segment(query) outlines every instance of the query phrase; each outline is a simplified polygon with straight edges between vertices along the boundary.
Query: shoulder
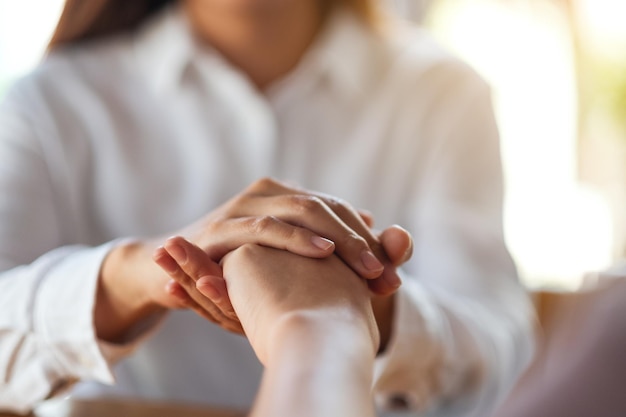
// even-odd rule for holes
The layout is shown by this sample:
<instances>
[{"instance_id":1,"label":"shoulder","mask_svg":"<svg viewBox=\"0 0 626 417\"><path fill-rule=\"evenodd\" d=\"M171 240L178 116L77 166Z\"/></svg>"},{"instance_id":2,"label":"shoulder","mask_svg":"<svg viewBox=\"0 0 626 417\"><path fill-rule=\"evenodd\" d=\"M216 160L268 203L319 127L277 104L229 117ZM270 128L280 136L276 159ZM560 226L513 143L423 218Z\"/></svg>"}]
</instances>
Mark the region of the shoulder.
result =
<instances>
[{"instance_id":1,"label":"shoulder","mask_svg":"<svg viewBox=\"0 0 626 417\"><path fill-rule=\"evenodd\" d=\"M10 86L0 104L0 140L4 143L27 142L38 148L61 145L67 148L83 146L89 142L89 138L96 138L92 133L115 113L115 109L125 106L124 91L129 83L129 73L127 59L126 42L119 39L112 39L101 42L86 44L52 51L28 74L19 79Z\"/></svg>"},{"instance_id":2,"label":"shoulder","mask_svg":"<svg viewBox=\"0 0 626 417\"><path fill-rule=\"evenodd\" d=\"M15 106L25 106L31 114L36 114L37 106L58 107L75 101L77 95L82 97L88 94L94 95L101 91L115 89L115 80L126 77L129 73L129 62L130 40L119 37L96 42L89 42L75 46L60 48L50 51L32 71L14 82L9 88L4 100L4 105Z\"/></svg>"},{"instance_id":3,"label":"shoulder","mask_svg":"<svg viewBox=\"0 0 626 417\"><path fill-rule=\"evenodd\" d=\"M474 90L489 91L489 85L475 69L440 43L427 29L401 22L392 32L386 34L385 42L391 57L389 69L389 76L397 79L407 87L414 86L422 91L429 91L443 93L454 90L458 93L468 90Z\"/></svg>"}]
</instances>

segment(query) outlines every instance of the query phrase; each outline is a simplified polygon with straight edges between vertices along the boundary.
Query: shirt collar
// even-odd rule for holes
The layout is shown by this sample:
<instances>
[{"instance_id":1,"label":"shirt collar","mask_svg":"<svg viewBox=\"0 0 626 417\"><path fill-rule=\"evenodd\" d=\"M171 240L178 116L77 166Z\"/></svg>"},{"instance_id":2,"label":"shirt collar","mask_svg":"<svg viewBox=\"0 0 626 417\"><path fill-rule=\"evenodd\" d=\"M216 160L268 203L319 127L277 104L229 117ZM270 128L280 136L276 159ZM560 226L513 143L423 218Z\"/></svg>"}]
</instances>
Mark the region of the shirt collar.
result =
<instances>
[{"instance_id":1,"label":"shirt collar","mask_svg":"<svg viewBox=\"0 0 626 417\"><path fill-rule=\"evenodd\" d=\"M282 81L305 78L311 82L321 79L327 80L332 88L342 93L352 95L362 95L371 85L372 77L381 60L380 49L382 37L358 18L355 14L339 8L330 16L323 30L292 74L276 84L283 85ZM135 44L135 52L146 79L159 91L174 89L179 86L187 68L197 62L198 57L211 58L213 62L224 61L217 51L199 43L193 34L190 24L182 8L172 5L144 25L138 33Z\"/></svg>"},{"instance_id":2,"label":"shirt collar","mask_svg":"<svg viewBox=\"0 0 626 417\"><path fill-rule=\"evenodd\" d=\"M325 28L303 60L302 66L306 70L317 71L318 76L325 78L333 89L345 94L361 96L372 86L372 80L379 65L381 56L382 37L350 11L339 9L330 16Z\"/></svg>"},{"instance_id":3,"label":"shirt collar","mask_svg":"<svg viewBox=\"0 0 626 417\"><path fill-rule=\"evenodd\" d=\"M186 70L191 63L196 52L195 40L189 23L182 9L176 6L170 6L150 20L140 29L135 41L134 50L143 75L149 84L159 91L174 89L178 86Z\"/></svg>"}]
</instances>

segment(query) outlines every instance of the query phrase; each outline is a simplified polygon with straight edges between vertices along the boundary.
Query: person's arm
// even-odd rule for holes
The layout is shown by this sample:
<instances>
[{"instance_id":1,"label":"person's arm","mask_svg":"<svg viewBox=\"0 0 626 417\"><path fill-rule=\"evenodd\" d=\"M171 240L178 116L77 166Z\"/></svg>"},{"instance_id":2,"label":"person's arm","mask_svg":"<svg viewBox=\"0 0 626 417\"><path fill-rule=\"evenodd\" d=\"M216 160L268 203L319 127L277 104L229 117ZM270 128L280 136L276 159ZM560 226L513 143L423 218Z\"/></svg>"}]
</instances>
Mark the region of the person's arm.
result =
<instances>
[{"instance_id":1,"label":"person's arm","mask_svg":"<svg viewBox=\"0 0 626 417\"><path fill-rule=\"evenodd\" d=\"M533 349L533 307L523 287L518 281L516 270L504 242L502 218L503 188L498 134L491 105L489 88L478 76L462 64L449 61L426 74L430 78L419 85L432 86L440 95L437 105L431 108L430 130L436 132L421 148L421 164L417 164L413 172L418 181L410 192L410 200L406 207L407 222L403 224L416 238L414 256L403 268L403 285L396 295L393 332L388 348L377 360L375 382L377 402L382 406L417 409L448 408L484 416L510 388L531 357ZM408 107L402 111L414 111Z\"/></svg>"},{"instance_id":2,"label":"person's arm","mask_svg":"<svg viewBox=\"0 0 626 417\"><path fill-rule=\"evenodd\" d=\"M213 261L207 264L209 274L215 278L216 292L223 291L224 283L220 280L221 270L216 264L227 253L246 243L253 243L287 250L303 256L322 258L336 252L357 274L371 280L370 286L375 293L389 297L401 283L388 281L388 273L382 275L384 265L378 260L389 261L378 240L369 229L363 216L345 202L333 197L289 186L267 177L255 182L226 202L180 232L204 250ZM95 328L100 339L116 342L123 338L136 323L165 308L190 307L202 316L233 332L242 332L237 319L226 314L231 308L228 296L216 301L200 296L195 292L185 293L184 288L168 285L165 273L152 262L152 255L159 239L132 242L114 248L104 261L99 282L94 315ZM163 291L164 287L172 291Z\"/></svg>"},{"instance_id":3,"label":"person's arm","mask_svg":"<svg viewBox=\"0 0 626 417\"><path fill-rule=\"evenodd\" d=\"M256 354L265 367L262 383L251 414L256 417L279 415L320 416L375 416L374 406L371 394L373 362L380 340L370 301L370 294L365 282L361 279L336 256L323 259L306 258L283 251L254 245L244 245L225 257L223 264L225 278L234 309ZM186 262L175 264L190 280L210 258L203 250L180 237L176 237L161 252L160 257L175 261L166 248L185 252ZM196 283L200 290L210 279L202 277Z\"/></svg>"},{"instance_id":4,"label":"person's arm","mask_svg":"<svg viewBox=\"0 0 626 417\"><path fill-rule=\"evenodd\" d=\"M13 90L0 106L0 196L0 263L0 409L25 412L57 390L78 379L92 379L104 382L113 382L107 360L101 352L93 330L92 309L101 262L116 242L107 243L100 246L70 245L64 236L74 231L68 229L62 230L61 224L72 224L72 214L61 210L57 203L60 197L55 191L53 176L38 138L48 132L26 115L27 103L37 107L33 102L22 102L22 98Z\"/></svg>"},{"instance_id":5,"label":"person's arm","mask_svg":"<svg viewBox=\"0 0 626 417\"><path fill-rule=\"evenodd\" d=\"M217 312L229 308L210 303L199 306L189 297L181 298L167 292L169 277L152 262L153 243L136 240L111 241L98 246L73 243L94 240L86 235L76 221L82 213L74 213L73 200L82 198L78 189L69 189L68 174L79 170L67 165L77 161L66 159L58 126L50 126L54 119L45 113L48 105L30 79L11 91L0 107L0 194L10 197L0 200L0 372L0 409L27 411L40 401L79 380L95 380L106 383L114 382L110 366L122 357L131 353L151 326L167 308L191 307L205 316L210 315L210 308ZM369 244L319 198L285 195L267 186L272 182L265 179L249 190L246 198L228 206L230 217L207 224L201 222L188 233L212 238L202 242L206 248L223 252L249 241L284 247L307 256L322 257L330 255L336 248L361 273L373 278L380 273L378 265L367 267L361 256ZM336 245L323 239L312 240L317 233L291 223L301 223L296 213L289 224L269 215L280 208L283 217L295 212L315 221L321 232L341 242ZM253 196L265 190L274 194ZM38 108L41 113L33 114L32 108ZM286 209L284 201L294 202ZM266 211L247 211L247 207ZM215 275L222 273L216 265ZM269 202L261 207L259 200ZM341 239L347 233L352 239ZM228 317L234 324L237 318Z\"/></svg>"},{"instance_id":6,"label":"person's arm","mask_svg":"<svg viewBox=\"0 0 626 417\"><path fill-rule=\"evenodd\" d=\"M329 311L322 310L311 314L296 314L282 321L273 334L274 340L268 354L266 367L251 417L277 416L281 415L300 416L375 417L372 393L373 363L374 355L370 335L352 321L339 320Z\"/></svg>"}]
</instances>

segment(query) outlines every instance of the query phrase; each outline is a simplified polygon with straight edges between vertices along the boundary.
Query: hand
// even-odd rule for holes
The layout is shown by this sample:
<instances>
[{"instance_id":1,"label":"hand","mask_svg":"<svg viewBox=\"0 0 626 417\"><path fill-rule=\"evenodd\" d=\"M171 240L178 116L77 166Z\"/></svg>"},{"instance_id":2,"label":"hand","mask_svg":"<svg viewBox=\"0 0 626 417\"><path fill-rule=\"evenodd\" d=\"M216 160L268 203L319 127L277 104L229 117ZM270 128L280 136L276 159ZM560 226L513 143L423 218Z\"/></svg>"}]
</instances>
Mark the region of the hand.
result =
<instances>
[{"instance_id":1,"label":"hand","mask_svg":"<svg viewBox=\"0 0 626 417\"><path fill-rule=\"evenodd\" d=\"M167 284L167 292L173 298L177 299L182 306L191 309L201 316L231 332L243 334L243 330L232 306L223 277L221 266L216 263L202 250L181 237L174 237L167 240L164 245L156 250L153 257L156 263L168 273L174 279ZM202 280L201 293L196 286L197 280ZM198 250L204 256L198 256Z\"/></svg>"},{"instance_id":2,"label":"hand","mask_svg":"<svg viewBox=\"0 0 626 417\"><path fill-rule=\"evenodd\" d=\"M283 329L284 322L293 319L314 321L317 314L322 314L328 324L328 320L347 322L356 327L366 330L370 340L372 353L378 349L379 337L369 298L369 292L364 281L335 256L323 259L305 258L282 251L253 245L245 245L230 254L225 260L223 265L225 278L231 295L234 308L240 318L247 335L260 360L264 363L272 344L279 339L277 332Z\"/></svg>"},{"instance_id":3,"label":"hand","mask_svg":"<svg viewBox=\"0 0 626 417\"><path fill-rule=\"evenodd\" d=\"M383 273L383 277L377 280L371 280L367 281L369 286L373 293L372 300L372 305L379 331L381 340L379 353L386 348L388 342L391 337L393 320L394 302L396 298L392 295L384 296L378 295L375 287L382 280L389 282L401 282L396 269L411 258L413 250L413 242L409 233L399 226L395 225L386 229L379 235L379 239L388 259Z\"/></svg>"},{"instance_id":4,"label":"hand","mask_svg":"<svg viewBox=\"0 0 626 417\"><path fill-rule=\"evenodd\" d=\"M246 243L254 243L287 250L304 256L321 258L336 253L361 276L372 279L380 276L384 268L378 258L386 261L385 252L368 227L372 217L358 212L342 201L328 196L290 187L269 179L263 179L253 184L240 194L181 233L200 246L216 262L226 253ZM160 261L164 250L155 250L154 241L143 241L119 246L113 249L103 263L99 283L94 320L98 337L111 341L120 338L134 323L161 308L192 308L208 319L230 329L238 327L235 319L228 320L231 309L228 298L212 301L208 298L188 293L176 282L177 270L174 264L166 259ZM372 289L380 294L392 294L401 283L393 274L383 274L383 279ZM220 283L218 271L213 267L213 295L223 294L224 283ZM161 269L152 262L153 257ZM384 282L390 276L392 281Z\"/></svg>"},{"instance_id":5,"label":"hand","mask_svg":"<svg viewBox=\"0 0 626 417\"><path fill-rule=\"evenodd\" d=\"M343 201L324 194L309 192L300 188L294 188L270 179L262 179L253 184L241 193L181 233L204 250L215 263L228 252L246 243L253 243L285 250L308 257L317 258L327 257L334 253L340 256L356 273L371 280L373 292L384 295L392 294L401 283L395 272L383 273L384 267L378 258L390 265L383 248L369 227L373 221L370 214L356 210ZM177 297L176 303L190 306L196 311L198 306L205 309L213 321L222 323L232 309L225 293L224 283L219 280L220 275L213 266L213 287L206 286L208 299L198 296L197 291L190 293L172 283L168 283L169 294ZM177 268L164 257L164 248L154 252L154 260L167 271L171 278L180 283L181 277ZM175 253L174 243L165 243ZM196 271L208 272L197 266ZM192 277L196 281L202 277L196 275ZM222 314L215 310L216 305Z\"/></svg>"},{"instance_id":6,"label":"hand","mask_svg":"<svg viewBox=\"0 0 626 417\"><path fill-rule=\"evenodd\" d=\"M223 260L224 277L233 308L232 314L236 313L257 355L263 361L277 325L294 314L313 314L317 311L331 312L339 320L347 320L367 330L374 350L378 347L379 338L370 302L370 296L365 282L349 268L336 256L320 259L307 258L283 251L246 243L228 255ZM192 282L200 293L206 292L206 286L213 287L212 277L204 277L194 281L191 277L198 274L195 266L211 263L210 257L201 248L178 236L170 241L185 252L188 262L180 266L179 276L185 274L185 289L194 292L189 286Z\"/></svg>"},{"instance_id":7,"label":"hand","mask_svg":"<svg viewBox=\"0 0 626 417\"><path fill-rule=\"evenodd\" d=\"M186 295L189 299L188 306L208 319L221 325L225 329L236 332L241 332L241 326L231 304L228 292L219 267L209 256L191 256L189 243L181 237L173 237L168 240L163 247L156 252L155 259L177 282L181 287L177 291L182 299ZM397 276L396 267L407 261L411 256L413 247L412 240L408 232L398 226L392 226L380 234L380 241L389 258L389 262L386 266L384 273L399 281ZM381 338L381 350L385 347L391 335L393 308L393 296L373 296L372 303ZM367 280L369 286L377 280ZM207 310L212 315L206 316ZM204 309L197 307L203 305ZM329 285L323 283L319 285Z\"/></svg>"},{"instance_id":8,"label":"hand","mask_svg":"<svg viewBox=\"0 0 626 417\"><path fill-rule=\"evenodd\" d=\"M322 259L305 258L288 252L246 243L223 258L224 277L230 297L252 347L265 368L260 388L250 414L254 416L292 415L305 408L312 415L328 415L328 411L337 416L350 415L375 416L371 390L373 375L373 363L379 340L369 298L370 293L364 281L335 256ZM187 260L180 270L184 275L186 269L192 275L198 274L192 266L211 264L211 260L203 250L180 237L169 240L184 253ZM206 279L201 277L195 284L201 293ZM188 275L182 282L192 283L193 279Z\"/></svg>"},{"instance_id":9,"label":"hand","mask_svg":"<svg viewBox=\"0 0 626 417\"><path fill-rule=\"evenodd\" d=\"M252 184L246 189L193 225L179 233L203 249L214 261L218 261L226 254L244 244L251 243L284 250L307 257L321 258L336 254L361 277L371 279L379 277L383 270L383 265L376 255L383 259L385 255L378 241L359 212L342 200L326 195L288 186L272 179L262 179Z\"/></svg>"}]
</instances>

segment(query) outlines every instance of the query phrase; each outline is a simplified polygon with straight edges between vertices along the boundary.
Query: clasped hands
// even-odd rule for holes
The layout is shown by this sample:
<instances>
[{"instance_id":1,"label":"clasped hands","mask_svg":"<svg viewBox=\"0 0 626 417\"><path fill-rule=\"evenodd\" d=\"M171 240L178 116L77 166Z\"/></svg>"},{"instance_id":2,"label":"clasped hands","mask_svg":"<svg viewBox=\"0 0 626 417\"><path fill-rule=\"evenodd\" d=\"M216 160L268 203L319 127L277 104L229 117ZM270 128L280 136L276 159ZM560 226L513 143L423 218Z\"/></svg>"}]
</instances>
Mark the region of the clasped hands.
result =
<instances>
[{"instance_id":1,"label":"clasped hands","mask_svg":"<svg viewBox=\"0 0 626 417\"><path fill-rule=\"evenodd\" d=\"M380 334L384 343L389 333L393 294L401 284L395 268L411 257L412 243L409 233L394 225L376 236L371 229L373 221L370 215L356 210L343 200L289 186L271 179L261 179L198 222L169 239L153 253L153 260L172 278L166 285L167 297L160 300L161 305L172 308L190 308L200 315L228 330L246 334L260 359L265 356L267 336L278 321L294 312L312 312L321 307L342 314L358 311L365 319L373 340L378 344ZM370 328L375 315L379 328Z\"/></svg>"}]
</instances>

